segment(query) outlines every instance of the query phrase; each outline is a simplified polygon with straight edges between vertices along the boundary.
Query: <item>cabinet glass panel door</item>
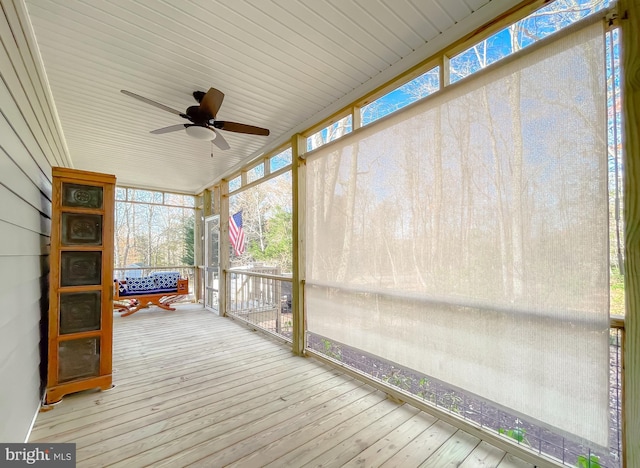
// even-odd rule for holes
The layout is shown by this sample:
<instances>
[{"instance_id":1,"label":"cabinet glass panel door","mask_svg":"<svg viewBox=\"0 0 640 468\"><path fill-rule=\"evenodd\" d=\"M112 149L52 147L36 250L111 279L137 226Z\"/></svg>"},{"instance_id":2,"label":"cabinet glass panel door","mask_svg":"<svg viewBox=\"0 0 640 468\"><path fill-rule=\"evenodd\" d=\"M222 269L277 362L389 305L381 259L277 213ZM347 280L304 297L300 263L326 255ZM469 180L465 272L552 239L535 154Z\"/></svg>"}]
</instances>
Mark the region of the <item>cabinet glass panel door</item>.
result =
<instances>
[{"instance_id":1,"label":"cabinet glass panel door","mask_svg":"<svg viewBox=\"0 0 640 468\"><path fill-rule=\"evenodd\" d=\"M61 260L60 285L62 286L101 285L102 252L65 251L61 253Z\"/></svg>"},{"instance_id":2,"label":"cabinet glass panel door","mask_svg":"<svg viewBox=\"0 0 640 468\"><path fill-rule=\"evenodd\" d=\"M103 204L103 191L102 187L67 183L62 183L62 206L67 207L77 207L95 209L101 209Z\"/></svg>"},{"instance_id":3,"label":"cabinet glass panel door","mask_svg":"<svg viewBox=\"0 0 640 468\"><path fill-rule=\"evenodd\" d=\"M73 340L61 341L58 348L59 356L59 362L58 381L61 383L77 379L91 377L99 375L100 361L100 338L83 338Z\"/></svg>"},{"instance_id":4,"label":"cabinet glass panel door","mask_svg":"<svg viewBox=\"0 0 640 468\"><path fill-rule=\"evenodd\" d=\"M63 246L76 246L80 245L93 246L98 246L102 245L102 215L75 213L62 213L61 218L61 242Z\"/></svg>"},{"instance_id":5,"label":"cabinet glass panel door","mask_svg":"<svg viewBox=\"0 0 640 468\"><path fill-rule=\"evenodd\" d=\"M81 332L99 330L101 325L101 291L88 291L86 292L71 293L65 292L60 293L59 316L60 316L59 327L59 334L62 335Z\"/></svg>"}]
</instances>

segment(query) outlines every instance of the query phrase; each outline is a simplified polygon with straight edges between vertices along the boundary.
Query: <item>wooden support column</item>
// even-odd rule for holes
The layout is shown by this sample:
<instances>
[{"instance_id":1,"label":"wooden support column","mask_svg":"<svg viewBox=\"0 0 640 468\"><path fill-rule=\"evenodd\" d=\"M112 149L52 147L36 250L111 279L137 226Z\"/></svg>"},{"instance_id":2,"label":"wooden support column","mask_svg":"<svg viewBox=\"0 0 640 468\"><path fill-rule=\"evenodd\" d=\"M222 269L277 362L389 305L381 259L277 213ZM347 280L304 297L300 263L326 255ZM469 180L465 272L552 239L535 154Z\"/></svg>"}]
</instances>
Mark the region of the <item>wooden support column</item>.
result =
<instances>
[{"instance_id":1,"label":"wooden support column","mask_svg":"<svg viewBox=\"0 0 640 468\"><path fill-rule=\"evenodd\" d=\"M624 132L623 144L625 157L624 182L624 214L626 261L625 282L626 315L625 320L624 381L623 394L624 466L628 468L640 467L640 193L639 189L640 185L640 2L636 0L621 0L619 4L619 14L621 19L622 81Z\"/></svg>"},{"instance_id":2,"label":"wooden support column","mask_svg":"<svg viewBox=\"0 0 640 468\"><path fill-rule=\"evenodd\" d=\"M194 211L194 263L195 267L193 288L196 302L204 299L202 288L203 268L203 259L204 245L203 230L204 226L203 207L200 203ZM197 196L195 199L202 203L203 196Z\"/></svg>"},{"instance_id":3,"label":"wooden support column","mask_svg":"<svg viewBox=\"0 0 640 468\"><path fill-rule=\"evenodd\" d=\"M211 197L212 193L210 189L205 189L198 199L202 202L195 210L194 231L194 254L195 276L193 285L196 302L204 301L204 291L202 287L204 276L204 255L205 247L204 243L206 240L204 236L204 219L211 214Z\"/></svg>"},{"instance_id":4,"label":"wooden support column","mask_svg":"<svg viewBox=\"0 0 640 468\"><path fill-rule=\"evenodd\" d=\"M212 215L213 214L212 205L213 207L212 200L212 192L210 189L206 189L203 193L203 210L204 216L205 218Z\"/></svg>"},{"instance_id":5,"label":"wooden support column","mask_svg":"<svg viewBox=\"0 0 640 468\"><path fill-rule=\"evenodd\" d=\"M227 316L228 300L227 271L230 266L229 212L229 184L227 180L222 180L220 186L220 237L219 241L220 249L219 268L220 266L219 289L219 312L220 316Z\"/></svg>"},{"instance_id":6,"label":"wooden support column","mask_svg":"<svg viewBox=\"0 0 640 468\"><path fill-rule=\"evenodd\" d=\"M305 161L299 157L306 149L306 138L301 135L297 134L292 137L291 145L292 151L292 205L293 209L292 224L293 270L292 287L293 341L292 348L294 353L298 355L304 354L305 346L305 332L306 328L304 294L305 268L305 248L306 244L305 233L305 210L306 196Z\"/></svg>"},{"instance_id":7,"label":"wooden support column","mask_svg":"<svg viewBox=\"0 0 640 468\"><path fill-rule=\"evenodd\" d=\"M263 159L264 175L265 179L271 172L271 168L270 159L271 158L267 157Z\"/></svg>"},{"instance_id":8,"label":"wooden support column","mask_svg":"<svg viewBox=\"0 0 640 468\"><path fill-rule=\"evenodd\" d=\"M362 116L361 107L359 106L353 106L352 111L352 126L353 130L355 130L362 127Z\"/></svg>"},{"instance_id":9,"label":"wooden support column","mask_svg":"<svg viewBox=\"0 0 640 468\"><path fill-rule=\"evenodd\" d=\"M443 54L440 58L438 66L439 66L439 89L442 89L450 84L450 70L449 57Z\"/></svg>"}]
</instances>

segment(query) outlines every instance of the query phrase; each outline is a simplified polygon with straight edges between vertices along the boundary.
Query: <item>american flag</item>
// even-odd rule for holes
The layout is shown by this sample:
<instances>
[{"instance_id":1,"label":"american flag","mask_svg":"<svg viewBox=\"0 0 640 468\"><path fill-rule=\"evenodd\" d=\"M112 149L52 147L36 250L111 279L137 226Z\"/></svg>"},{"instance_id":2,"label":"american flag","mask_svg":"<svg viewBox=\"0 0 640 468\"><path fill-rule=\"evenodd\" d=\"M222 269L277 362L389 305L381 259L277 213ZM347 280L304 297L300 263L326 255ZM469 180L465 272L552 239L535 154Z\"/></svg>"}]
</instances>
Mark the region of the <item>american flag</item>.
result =
<instances>
[{"instance_id":1,"label":"american flag","mask_svg":"<svg viewBox=\"0 0 640 468\"><path fill-rule=\"evenodd\" d=\"M245 249L244 240L244 234L242 216L242 211L237 212L237 213L230 217L229 228L230 240L236 255L239 256L243 253Z\"/></svg>"}]
</instances>

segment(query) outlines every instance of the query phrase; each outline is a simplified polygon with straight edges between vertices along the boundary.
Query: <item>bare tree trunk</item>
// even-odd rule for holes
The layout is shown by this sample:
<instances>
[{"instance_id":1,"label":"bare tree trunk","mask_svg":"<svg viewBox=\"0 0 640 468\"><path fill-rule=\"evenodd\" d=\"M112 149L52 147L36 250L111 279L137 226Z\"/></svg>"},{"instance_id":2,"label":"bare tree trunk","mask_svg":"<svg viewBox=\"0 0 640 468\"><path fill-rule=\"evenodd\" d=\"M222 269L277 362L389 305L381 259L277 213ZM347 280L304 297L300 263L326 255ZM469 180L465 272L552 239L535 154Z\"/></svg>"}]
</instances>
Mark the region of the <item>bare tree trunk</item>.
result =
<instances>
[{"instance_id":1,"label":"bare tree trunk","mask_svg":"<svg viewBox=\"0 0 640 468\"><path fill-rule=\"evenodd\" d=\"M515 74L509 90L509 96L512 118L512 129L513 149L512 176L511 180L513 201L511 221L511 242L513 269L512 275L513 287L513 293L516 298L523 294L524 275L523 242L523 181L522 177L523 165L523 146L520 107L520 96L521 92L520 87L521 83L520 74Z\"/></svg>"},{"instance_id":2,"label":"bare tree trunk","mask_svg":"<svg viewBox=\"0 0 640 468\"><path fill-rule=\"evenodd\" d=\"M469 244L471 224L470 221L470 212L473 200L471 183L472 185L472 180L471 167L469 162L470 144L470 134L469 125L463 125L459 132L460 148L468 148L468 151L461 151L461 185L459 189L460 209L459 227L460 231L459 247L460 255L460 265L456 266L458 271L469 272L470 266ZM458 287L462 288L470 282L469 273L465 274L457 274L458 283Z\"/></svg>"},{"instance_id":3,"label":"bare tree trunk","mask_svg":"<svg viewBox=\"0 0 640 468\"><path fill-rule=\"evenodd\" d=\"M442 248L441 228L443 207L443 181L444 177L443 170L442 139L442 121L441 108L438 106L436 117L434 135L434 200L431 209L431 232L430 261L429 270L432 281L437 277L436 267L441 264L440 259Z\"/></svg>"},{"instance_id":4,"label":"bare tree trunk","mask_svg":"<svg viewBox=\"0 0 640 468\"><path fill-rule=\"evenodd\" d=\"M523 195L523 150L522 127L520 108L521 90L521 76L519 72L513 75L513 80L509 89L509 102L511 110L512 136L513 143L512 186L512 193L513 201L511 221L511 230L513 273L512 271L513 291L515 297L521 296L523 292L524 276L523 241L523 205L522 201ZM520 45L518 39L518 28L516 24L509 28L513 51L520 50Z\"/></svg>"},{"instance_id":5,"label":"bare tree trunk","mask_svg":"<svg viewBox=\"0 0 640 468\"><path fill-rule=\"evenodd\" d=\"M131 238L131 223L130 219L131 215L131 204L124 203L125 208L126 230L126 237L124 253L122 259L122 267L128 265L128 260Z\"/></svg>"},{"instance_id":6,"label":"bare tree trunk","mask_svg":"<svg viewBox=\"0 0 640 468\"><path fill-rule=\"evenodd\" d=\"M336 278L340 281L347 279L349 262L352 254L351 250L354 233L354 218L355 204L357 192L357 180L358 158L359 144L352 151L346 199L346 215L342 251L337 271ZM346 131L346 127L342 126L336 131L339 132L338 137L343 135ZM336 192L334 187L332 193ZM334 175L337 177L337 173Z\"/></svg>"},{"instance_id":7,"label":"bare tree trunk","mask_svg":"<svg viewBox=\"0 0 640 468\"><path fill-rule=\"evenodd\" d=\"M502 172L501 162L498 156L498 148L495 134L494 132L495 124L492 118L487 93L486 86L482 91L483 105L486 111L487 119L487 128L490 140L494 167L494 183L496 191L496 199L498 210L498 223L499 239L500 263L503 293L506 297L511 294L509 280L507 240L508 234L507 229L508 215L504 199L504 180Z\"/></svg>"}]
</instances>

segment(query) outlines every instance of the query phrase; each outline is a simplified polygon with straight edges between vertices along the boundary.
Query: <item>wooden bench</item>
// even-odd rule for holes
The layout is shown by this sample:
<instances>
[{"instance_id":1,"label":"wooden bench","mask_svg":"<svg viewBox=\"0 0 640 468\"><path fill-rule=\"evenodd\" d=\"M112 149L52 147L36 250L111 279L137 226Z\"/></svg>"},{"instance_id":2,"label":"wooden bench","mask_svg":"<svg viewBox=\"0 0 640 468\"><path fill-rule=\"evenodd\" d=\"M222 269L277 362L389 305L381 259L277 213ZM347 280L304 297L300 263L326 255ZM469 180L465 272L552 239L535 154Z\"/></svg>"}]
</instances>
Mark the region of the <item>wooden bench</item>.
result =
<instances>
[{"instance_id":1,"label":"wooden bench","mask_svg":"<svg viewBox=\"0 0 640 468\"><path fill-rule=\"evenodd\" d=\"M188 294L188 279L183 279L179 277L179 273L173 272L156 272L149 276L140 278L127 277L124 280L114 279L114 309L122 313L122 317L129 316L141 309L154 305L163 309L173 311L176 309L169 305Z\"/></svg>"}]
</instances>

